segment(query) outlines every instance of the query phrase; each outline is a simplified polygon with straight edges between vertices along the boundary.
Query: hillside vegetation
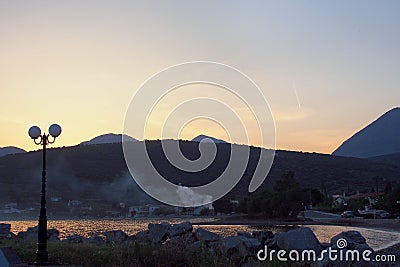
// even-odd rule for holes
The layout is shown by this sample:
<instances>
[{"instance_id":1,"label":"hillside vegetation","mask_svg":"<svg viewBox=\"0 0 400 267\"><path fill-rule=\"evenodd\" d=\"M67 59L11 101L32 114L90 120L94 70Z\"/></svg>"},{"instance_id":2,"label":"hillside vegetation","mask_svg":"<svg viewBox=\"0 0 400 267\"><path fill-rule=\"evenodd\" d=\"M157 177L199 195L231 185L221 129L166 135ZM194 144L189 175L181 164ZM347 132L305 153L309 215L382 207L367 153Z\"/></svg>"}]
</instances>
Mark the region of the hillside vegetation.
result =
<instances>
[{"instance_id":1,"label":"hillside vegetation","mask_svg":"<svg viewBox=\"0 0 400 267\"><path fill-rule=\"evenodd\" d=\"M60 196L66 199L89 199L103 203L123 201L134 203L139 203L155 201L145 195L141 189L136 185L129 173L123 156L121 143L93 145L48 149L48 191L49 197ZM376 180L384 186L384 181L391 181L395 186L400 180L400 168L390 158L386 160L382 157L371 159L364 159L341 157L315 153L307 153L284 151L277 151L271 171L259 190L271 189L276 180L287 171L292 171L296 173L296 178L301 187L324 189L331 194L336 193L355 193L359 191L370 191ZM42 151L36 151L23 154L11 155L0 158L0 201L3 203L15 201L33 203L38 201L40 187ZM205 170L195 173L186 172L178 169L169 163L162 150L161 141L145 141L151 159L158 171L172 183L190 186L194 186L208 183L217 178L225 170L230 154L230 144L217 143L217 154L213 163ZM248 194L247 189L259 157L260 148L251 147L250 158L247 168L241 180L227 197L232 198L240 198ZM198 142L169 140L168 142L178 142L184 155L190 159L197 159L200 155ZM147 170L140 166L136 166L136 172L146 175ZM135 142L132 146L142 146L143 142ZM138 153L137 157L145 156Z\"/></svg>"}]
</instances>

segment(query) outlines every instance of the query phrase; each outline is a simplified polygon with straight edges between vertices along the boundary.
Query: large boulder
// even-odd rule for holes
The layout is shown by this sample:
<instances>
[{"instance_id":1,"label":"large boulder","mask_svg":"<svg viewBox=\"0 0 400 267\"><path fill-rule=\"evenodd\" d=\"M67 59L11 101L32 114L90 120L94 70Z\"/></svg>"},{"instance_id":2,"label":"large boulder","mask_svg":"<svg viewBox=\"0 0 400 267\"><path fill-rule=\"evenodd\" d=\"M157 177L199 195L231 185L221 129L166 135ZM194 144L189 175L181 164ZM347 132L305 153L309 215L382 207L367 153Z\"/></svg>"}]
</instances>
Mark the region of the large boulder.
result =
<instances>
[{"instance_id":1,"label":"large boulder","mask_svg":"<svg viewBox=\"0 0 400 267\"><path fill-rule=\"evenodd\" d=\"M173 245L180 245L184 243L184 240L182 236L175 236L167 240L167 243Z\"/></svg>"},{"instance_id":2,"label":"large boulder","mask_svg":"<svg viewBox=\"0 0 400 267\"><path fill-rule=\"evenodd\" d=\"M9 238L11 237L11 224L8 224L0 223L0 239Z\"/></svg>"},{"instance_id":3,"label":"large boulder","mask_svg":"<svg viewBox=\"0 0 400 267\"><path fill-rule=\"evenodd\" d=\"M83 240L84 243L97 244L103 244L105 241L103 237L98 235L94 235L89 238L87 238Z\"/></svg>"},{"instance_id":4,"label":"large boulder","mask_svg":"<svg viewBox=\"0 0 400 267\"><path fill-rule=\"evenodd\" d=\"M245 231L237 231L237 236L243 236L248 238L252 238L252 236L249 232Z\"/></svg>"},{"instance_id":5,"label":"large boulder","mask_svg":"<svg viewBox=\"0 0 400 267\"><path fill-rule=\"evenodd\" d=\"M72 234L74 235L68 236L66 237L66 241L70 243L81 243L85 242L85 240L86 238L82 236L77 234Z\"/></svg>"},{"instance_id":6,"label":"large boulder","mask_svg":"<svg viewBox=\"0 0 400 267\"><path fill-rule=\"evenodd\" d=\"M313 266L324 267L336 266L340 267L355 266L364 267L381 266L375 262L365 261L362 256L364 251L368 250L372 252L368 257L373 260L375 254L374 250L367 244L365 238L357 231L347 231L339 234L335 236L331 239L330 247L324 249L327 250L334 250L339 251L343 255L349 255L341 260L339 258L334 261L329 260L328 253L324 254L323 260L317 263L313 264ZM354 252L358 250L358 253Z\"/></svg>"},{"instance_id":7,"label":"large boulder","mask_svg":"<svg viewBox=\"0 0 400 267\"><path fill-rule=\"evenodd\" d=\"M135 240L139 242L150 242L149 235L149 230L143 230L145 231L141 231L137 233L134 237Z\"/></svg>"},{"instance_id":8,"label":"large boulder","mask_svg":"<svg viewBox=\"0 0 400 267\"><path fill-rule=\"evenodd\" d=\"M360 252L361 253L365 251L366 250L368 250L374 252L374 251L369 245L365 243L366 244L360 244L356 245L354 249Z\"/></svg>"},{"instance_id":9,"label":"large boulder","mask_svg":"<svg viewBox=\"0 0 400 267\"><path fill-rule=\"evenodd\" d=\"M181 236L186 234L187 233L192 232L193 228L192 224L190 222L186 221L179 224L172 225L169 229L168 232L168 236L171 238L177 236Z\"/></svg>"},{"instance_id":10,"label":"large boulder","mask_svg":"<svg viewBox=\"0 0 400 267\"><path fill-rule=\"evenodd\" d=\"M220 245L219 247L221 254L231 259L234 258L241 258L247 256L247 251L242 242L242 241L239 236L229 236L220 240Z\"/></svg>"},{"instance_id":11,"label":"large boulder","mask_svg":"<svg viewBox=\"0 0 400 267\"><path fill-rule=\"evenodd\" d=\"M219 240L219 246L218 248L221 254L231 259L234 263L244 262L248 256L254 256L261 247L261 244L258 239L246 237L245 235L239 235L237 236L229 236L225 238Z\"/></svg>"},{"instance_id":12,"label":"large boulder","mask_svg":"<svg viewBox=\"0 0 400 267\"><path fill-rule=\"evenodd\" d=\"M52 228L47 230L47 239L50 241L57 241L61 240L59 238L59 234L60 234L59 230Z\"/></svg>"},{"instance_id":13,"label":"large boulder","mask_svg":"<svg viewBox=\"0 0 400 267\"><path fill-rule=\"evenodd\" d=\"M268 230L266 231L255 231L252 233L252 237L258 239L261 244L264 245L268 242L267 241L274 238L274 235L272 231L268 231Z\"/></svg>"},{"instance_id":14,"label":"large boulder","mask_svg":"<svg viewBox=\"0 0 400 267\"><path fill-rule=\"evenodd\" d=\"M243 245L244 245L246 249L251 255L255 255L261 247L262 245L260 241L258 239L250 237L240 236L239 237Z\"/></svg>"},{"instance_id":15,"label":"large boulder","mask_svg":"<svg viewBox=\"0 0 400 267\"><path fill-rule=\"evenodd\" d=\"M337 249L339 244L339 248L354 249L358 245L362 244L366 244L366 239L357 231L347 231L339 234L331 238L331 246L333 249Z\"/></svg>"},{"instance_id":16,"label":"large boulder","mask_svg":"<svg viewBox=\"0 0 400 267\"><path fill-rule=\"evenodd\" d=\"M164 222L160 224L154 224L150 223L148 226L148 231L147 236L148 234L148 239L153 243L163 243L168 237L168 232L171 226L169 223L165 222Z\"/></svg>"},{"instance_id":17,"label":"large boulder","mask_svg":"<svg viewBox=\"0 0 400 267\"><path fill-rule=\"evenodd\" d=\"M222 237L219 235L215 233L209 231L202 228L197 228L195 232L195 237L201 242L207 244L207 243L217 241L221 239Z\"/></svg>"},{"instance_id":18,"label":"large boulder","mask_svg":"<svg viewBox=\"0 0 400 267\"><path fill-rule=\"evenodd\" d=\"M22 239L25 241L37 241L38 237L38 226L33 226L35 227L28 227L28 229L24 232L19 232L17 235L17 237ZM47 239L50 241L58 241L59 239L59 230L52 228L48 229L47 230Z\"/></svg>"},{"instance_id":19,"label":"large boulder","mask_svg":"<svg viewBox=\"0 0 400 267\"><path fill-rule=\"evenodd\" d=\"M301 227L296 229L290 230L286 232L277 234L275 235L273 244L282 249L286 251L294 250L298 251L309 250L314 250L317 254L322 251L322 247L315 235L310 228L306 227Z\"/></svg>"},{"instance_id":20,"label":"large boulder","mask_svg":"<svg viewBox=\"0 0 400 267\"><path fill-rule=\"evenodd\" d=\"M19 232L17 235L17 237L25 241L37 241L38 237L38 227L36 226L34 227L28 227L26 231L24 232Z\"/></svg>"},{"instance_id":21,"label":"large boulder","mask_svg":"<svg viewBox=\"0 0 400 267\"><path fill-rule=\"evenodd\" d=\"M121 230L115 230L111 231L103 232L103 234L106 238L106 242L109 243L121 243L125 241L127 239L128 235L124 232Z\"/></svg>"}]
</instances>

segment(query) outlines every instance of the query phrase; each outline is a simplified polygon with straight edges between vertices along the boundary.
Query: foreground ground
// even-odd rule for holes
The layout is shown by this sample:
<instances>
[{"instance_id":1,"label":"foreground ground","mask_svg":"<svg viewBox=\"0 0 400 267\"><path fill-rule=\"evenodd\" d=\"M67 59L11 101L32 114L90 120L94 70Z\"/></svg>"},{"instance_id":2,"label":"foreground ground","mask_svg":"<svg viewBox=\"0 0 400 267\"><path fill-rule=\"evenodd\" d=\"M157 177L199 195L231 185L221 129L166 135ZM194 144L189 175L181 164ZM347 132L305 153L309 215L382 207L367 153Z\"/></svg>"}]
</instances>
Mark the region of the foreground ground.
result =
<instances>
[{"instance_id":1,"label":"foreground ground","mask_svg":"<svg viewBox=\"0 0 400 267\"><path fill-rule=\"evenodd\" d=\"M121 244L108 243L100 246L95 244L73 244L62 242L49 242L48 248L51 264L58 265L83 266L231 266L233 265L224 258L218 257L212 254L183 246L179 247L160 246L156 244L144 244L132 242ZM339 217L324 213L315 212L310 215L314 218L305 218L301 220L268 220L260 218L255 218L251 219L239 216L233 216L221 218L217 220L201 222L197 224L216 224L227 225L232 224L265 225L311 225L315 224L338 225L387 230L395 232L400 232L400 223L398 219L371 220L361 219L343 219ZM33 263L35 259L36 246L35 242L23 242L20 240L0 240L0 246L12 246L22 258L24 262ZM400 259L400 244L393 244L392 246L380 251L381 253L394 254ZM247 266L263 266L264 263L252 262L247 264ZM275 263L268 262L268 266L282 266L281 262Z\"/></svg>"}]
</instances>

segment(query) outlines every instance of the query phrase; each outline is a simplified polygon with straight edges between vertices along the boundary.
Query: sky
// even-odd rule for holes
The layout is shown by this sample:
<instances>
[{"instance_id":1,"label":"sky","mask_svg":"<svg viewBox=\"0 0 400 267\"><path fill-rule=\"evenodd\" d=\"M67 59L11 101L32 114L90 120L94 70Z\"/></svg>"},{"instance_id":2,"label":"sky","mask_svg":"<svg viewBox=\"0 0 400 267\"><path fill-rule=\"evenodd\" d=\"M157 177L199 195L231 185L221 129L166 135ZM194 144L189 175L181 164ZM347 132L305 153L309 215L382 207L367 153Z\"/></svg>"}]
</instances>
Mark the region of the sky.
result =
<instances>
[{"instance_id":1,"label":"sky","mask_svg":"<svg viewBox=\"0 0 400 267\"><path fill-rule=\"evenodd\" d=\"M26 134L30 126L37 125L45 131L53 123L59 123L64 131L53 146L71 146L105 133L121 133L126 111L134 93L151 76L170 66L190 61L211 61L229 65L243 72L257 84L267 100L275 121L276 133L276 149L330 153L353 134L385 112L400 105L400 48L400 2L396 1L101 1L31 1L1 0L0 5L0 147L13 145L28 150L39 149ZM189 122L183 130L181 125L176 125L180 130L180 138L189 139L199 134L206 134L226 139L228 135L225 130L211 120ZM190 98L201 92L213 92L212 88L191 90L185 96ZM149 139L159 138L158 133L149 131L145 137ZM171 109L173 100L163 103ZM221 112L218 108L210 107L210 111ZM248 131L253 135L255 130L250 127ZM256 146L257 141L249 141Z\"/></svg>"}]
</instances>

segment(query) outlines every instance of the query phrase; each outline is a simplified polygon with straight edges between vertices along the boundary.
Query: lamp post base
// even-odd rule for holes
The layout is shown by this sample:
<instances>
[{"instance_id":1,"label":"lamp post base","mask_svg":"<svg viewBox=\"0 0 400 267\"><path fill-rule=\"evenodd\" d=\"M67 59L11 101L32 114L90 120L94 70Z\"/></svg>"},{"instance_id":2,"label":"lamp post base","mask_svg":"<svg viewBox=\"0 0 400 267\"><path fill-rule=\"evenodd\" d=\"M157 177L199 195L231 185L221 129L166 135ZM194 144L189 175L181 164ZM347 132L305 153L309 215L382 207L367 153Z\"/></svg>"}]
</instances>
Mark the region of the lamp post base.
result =
<instances>
[{"instance_id":1,"label":"lamp post base","mask_svg":"<svg viewBox=\"0 0 400 267\"><path fill-rule=\"evenodd\" d=\"M46 251L38 251L36 252L37 258L37 259L34 264L37 266L47 266L49 265L48 258L48 252Z\"/></svg>"}]
</instances>

